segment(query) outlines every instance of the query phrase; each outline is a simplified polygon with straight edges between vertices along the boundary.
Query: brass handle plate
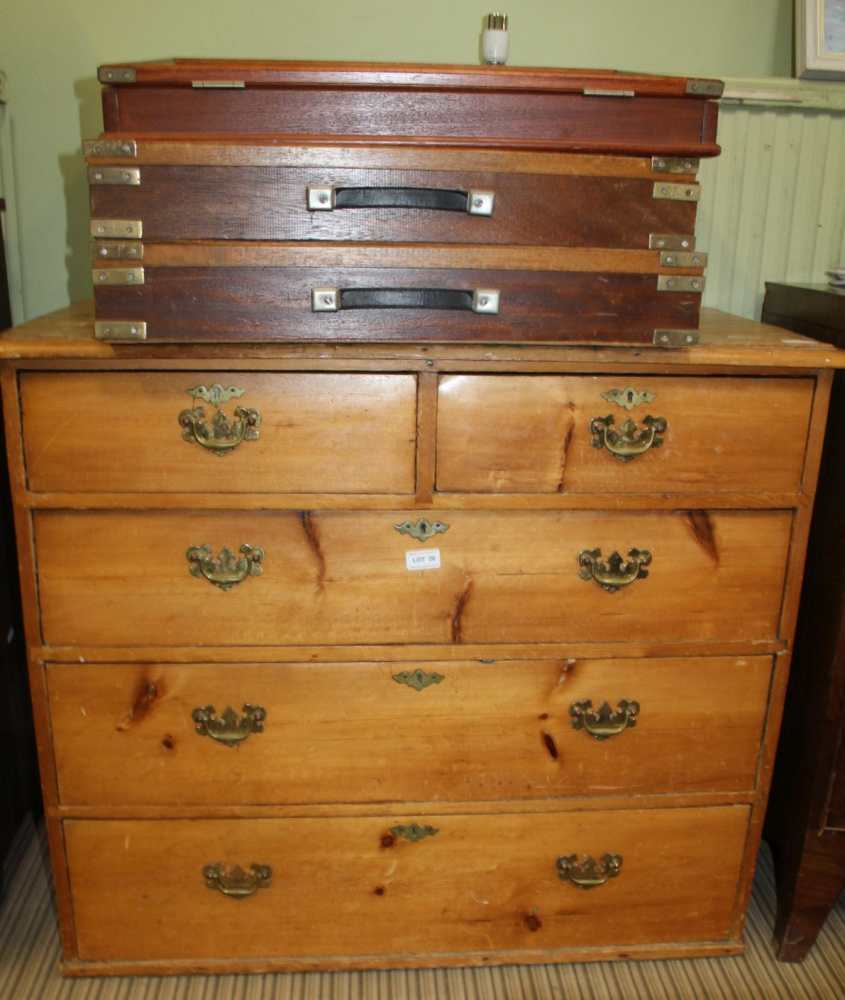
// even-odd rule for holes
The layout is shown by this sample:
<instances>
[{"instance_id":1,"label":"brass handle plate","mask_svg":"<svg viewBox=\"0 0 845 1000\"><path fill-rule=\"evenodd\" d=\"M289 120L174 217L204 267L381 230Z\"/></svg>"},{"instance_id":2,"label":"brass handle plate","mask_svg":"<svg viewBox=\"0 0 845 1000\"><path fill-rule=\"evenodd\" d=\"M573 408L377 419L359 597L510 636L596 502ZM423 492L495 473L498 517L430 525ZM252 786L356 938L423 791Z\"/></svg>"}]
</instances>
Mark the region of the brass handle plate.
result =
<instances>
[{"instance_id":1,"label":"brass handle plate","mask_svg":"<svg viewBox=\"0 0 845 1000\"><path fill-rule=\"evenodd\" d=\"M222 894L231 898L241 899L254 895L259 888L266 888L270 886L272 877L272 870L270 866L253 863L247 872L238 865L228 869L223 863L213 863L203 867L202 874L207 887L218 891Z\"/></svg>"},{"instance_id":2,"label":"brass handle plate","mask_svg":"<svg viewBox=\"0 0 845 1000\"><path fill-rule=\"evenodd\" d=\"M615 592L639 579L647 578L648 574L646 567L650 565L652 558L651 552L634 548L629 550L627 562L616 550L609 556L606 562L601 560L601 548L590 550L582 550L578 555L579 576L586 581L593 580L608 592Z\"/></svg>"},{"instance_id":3,"label":"brass handle plate","mask_svg":"<svg viewBox=\"0 0 845 1000\"><path fill-rule=\"evenodd\" d=\"M562 856L558 858L556 864L558 876L562 881L567 881L579 888L590 889L606 884L610 878L617 877L620 873L623 860L622 855L605 853L597 862L593 857L588 855L579 861L577 855Z\"/></svg>"},{"instance_id":4,"label":"brass handle plate","mask_svg":"<svg viewBox=\"0 0 845 1000\"><path fill-rule=\"evenodd\" d=\"M210 386L200 385L188 390L188 394L195 399L194 407L181 411L178 417L178 423L183 429L182 435L184 440L197 444L218 457L228 454L242 442L259 439L260 413L255 409L236 406L232 420L221 409L223 404L244 394L245 390L234 386L226 387L216 383ZM213 416L207 421L204 408L196 403L201 399L214 407Z\"/></svg>"},{"instance_id":5,"label":"brass handle plate","mask_svg":"<svg viewBox=\"0 0 845 1000\"><path fill-rule=\"evenodd\" d=\"M589 424L593 447L600 449L605 448L616 458L624 462L629 462L650 450L661 446L663 442L662 436L668 430L668 423L665 418L660 417L644 416L641 428L628 417L618 430L614 429L614 417L609 415L604 417L594 417Z\"/></svg>"},{"instance_id":6,"label":"brass handle plate","mask_svg":"<svg viewBox=\"0 0 845 1000\"><path fill-rule=\"evenodd\" d=\"M593 710L591 700L573 702L570 707L573 729L583 730L596 740L603 741L620 734L627 728L635 726L640 707L639 702L623 699L618 702L617 707L614 711L606 701L597 710Z\"/></svg>"},{"instance_id":7,"label":"brass handle plate","mask_svg":"<svg viewBox=\"0 0 845 1000\"><path fill-rule=\"evenodd\" d=\"M234 747L245 741L251 733L263 733L267 712L262 706L243 704L243 714L240 718L230 705L218 716L213 705L193 709L191 717L195 724L195 730L199 735L206 736L225 746Z\"/></svg>"},{"instance_id":8,"label":"brass handle plate","mask_svg":"<svg viewBox=\"0 0 845 1000\"><path fill-rule=\"evenodd\" d=\"M245 544L240 546L240 557L224 546L216 559L209 545L193 546L187 550L186 555L191 575L204 578L214 585L225 591L230 589L250 576L262 575L264 552L261 548Z\"/></svg>"},{"instance_id":9,"label":"brass handle plate","mask_svg":"<svg viewBox=\"0 0 845 1000\"><path fill-rule=\"evenodd\" d=\"M405 671L392 675L392 679L397 683L410 687L419 692L432 685L441 683L444 679L445 675L435 672L430 672L424 671L420 668L410 671Z\"/></svg>"},{"instance_id":10,"label":"brass handle plate","mask_svg":"<svg viewBox=\"0 0 845 1000\"><path fill-rule=\"evenodd\" d=\"M401 534L407 535L422 543L426 542L439 533L445 533L449 528L448 524L440 520L432 521L422 518L414 522L410 520L394 525L395 530Z\"/></svg>"}]
</instances>

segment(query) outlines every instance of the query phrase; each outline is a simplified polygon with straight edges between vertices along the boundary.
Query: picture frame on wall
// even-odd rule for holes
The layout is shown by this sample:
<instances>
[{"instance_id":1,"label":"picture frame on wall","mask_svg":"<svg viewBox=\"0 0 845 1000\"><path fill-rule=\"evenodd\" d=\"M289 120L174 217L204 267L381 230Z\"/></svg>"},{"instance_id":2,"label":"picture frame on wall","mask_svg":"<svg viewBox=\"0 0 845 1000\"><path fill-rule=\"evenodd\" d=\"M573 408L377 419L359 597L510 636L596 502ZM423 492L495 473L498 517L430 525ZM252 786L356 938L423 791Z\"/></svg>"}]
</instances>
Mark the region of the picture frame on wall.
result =
<instances>
[{"instance_id":1,"label":"picture frame on wall","mask_svg":"<svg viewBox=\"0 0 845 1000\"><path fill-rule=\"evenodd\" d=\"M800 78L833 79L845 79L845 0L795 0L795 52L796 74Z\"/></svg>"}]
</instances>

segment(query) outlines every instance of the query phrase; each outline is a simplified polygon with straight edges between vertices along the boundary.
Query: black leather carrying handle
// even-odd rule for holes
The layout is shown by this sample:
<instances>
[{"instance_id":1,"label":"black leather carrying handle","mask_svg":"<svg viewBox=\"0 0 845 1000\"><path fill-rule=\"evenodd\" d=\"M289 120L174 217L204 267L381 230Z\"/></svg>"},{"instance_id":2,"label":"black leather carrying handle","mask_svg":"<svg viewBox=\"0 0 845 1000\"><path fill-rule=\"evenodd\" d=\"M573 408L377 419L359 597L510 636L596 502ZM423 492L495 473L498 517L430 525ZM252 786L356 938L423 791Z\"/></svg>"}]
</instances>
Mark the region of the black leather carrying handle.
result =
<instances>
[{"instance_id":1,"label":"black leather carrying handle","mask_svg":"<svg viewBox=\"0 0 845 1000\"><path fill-rule=\"evenodd\" d=\"M338 308L342 310L357 309L419 309L473 311L474 294L471 290L403 288L355 288L339 290Z\"/></svg>"},{"instance_id":2,"label":"black leather carrying handle","mask_svg":"<svg viewBox=\"0 0 845 1000\"><path fill-rule=\"evenodd\" d=\"M467 213L470 191L406 187L340 187L334 189L334 205L335 209L350 208L409 208L461 212Z\"/></svg>"}]
</instances>

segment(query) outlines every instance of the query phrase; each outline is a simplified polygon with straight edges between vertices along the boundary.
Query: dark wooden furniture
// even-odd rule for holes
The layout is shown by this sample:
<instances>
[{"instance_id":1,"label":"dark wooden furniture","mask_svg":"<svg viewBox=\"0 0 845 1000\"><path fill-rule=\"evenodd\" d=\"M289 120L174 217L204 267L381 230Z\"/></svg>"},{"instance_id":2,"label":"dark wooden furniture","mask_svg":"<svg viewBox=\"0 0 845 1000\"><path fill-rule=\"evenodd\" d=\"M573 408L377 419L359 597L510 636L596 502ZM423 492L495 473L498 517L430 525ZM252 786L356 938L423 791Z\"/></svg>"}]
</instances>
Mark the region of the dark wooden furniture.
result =
<instances>
[{"instance_id":1,"label":"dark wooden furniture","mask_svg":"<svg viewBox=\"0 0 845 1000\"><path fill-rule=\"evenodd\" d=\"M22 627L19 623L20 615L16 567L17 562L8 492L8 476L4 465L0 471L0 897L3 892L3 859L26 813L40 808L34 741L31 718ZM8 291L2 230L0 225L0 331L12 325ZM0 216L5 208L5 202L0 198ZM4 446L0 429L0 447Z\"/></svg>"},{"instance_id":2,"label":"dark wooden furniture","mask_svg":"<svg viewBox=\"0 0 845 1000\"><path fill-rule=\"evenodd\" d=\"M773 849L776 863L778 906L775 934L778 957L786 962L803 960L845 884L845 519L842 514L845 488L845 381L837 374L832 395L830 415L812 529L793 664L765 834ZM823 285L794 285L767 283L762 319L845 348L845 293Z\"/></svg>"}]
</instances>

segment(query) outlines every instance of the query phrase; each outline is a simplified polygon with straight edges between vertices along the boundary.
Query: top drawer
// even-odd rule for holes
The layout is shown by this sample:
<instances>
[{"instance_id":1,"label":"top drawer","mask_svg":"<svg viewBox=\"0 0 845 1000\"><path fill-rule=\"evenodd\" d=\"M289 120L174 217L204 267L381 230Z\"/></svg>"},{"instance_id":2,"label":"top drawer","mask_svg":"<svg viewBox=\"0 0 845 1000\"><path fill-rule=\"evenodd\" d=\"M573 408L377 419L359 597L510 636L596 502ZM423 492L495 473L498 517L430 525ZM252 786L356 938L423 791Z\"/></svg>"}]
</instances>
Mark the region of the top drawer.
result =
<instances>
[{"instance_id":1,"label":"top drawer","mask_svg":"<svg viewBox=\"0 0 845 1000\"><path fill-rule=\"evenodd\" d=\"M290 492L413 493L415 482L416 424L416 378L410 375L306 373L158 372L24 373L20 385L25 456L29 488L35 491L102 492Z\"/></svg>"},{"instance_id":2,"label":"top drawer","mask_svg":"<svg viewBox=\"0 0 845 1000\"><path fill-rule=\"evenodd\" d=\"M799 491L815 381L809 378L618 376L499 376L449 375L440 379L438 409L437 488L442 491L493 493L585 493L632 494L705 490L709 493Z\"/></svg>"}]
</instances>

